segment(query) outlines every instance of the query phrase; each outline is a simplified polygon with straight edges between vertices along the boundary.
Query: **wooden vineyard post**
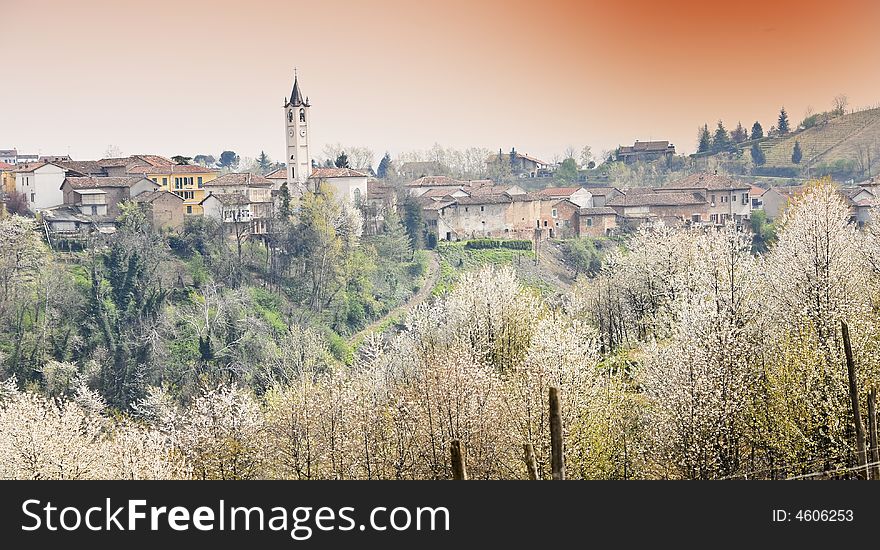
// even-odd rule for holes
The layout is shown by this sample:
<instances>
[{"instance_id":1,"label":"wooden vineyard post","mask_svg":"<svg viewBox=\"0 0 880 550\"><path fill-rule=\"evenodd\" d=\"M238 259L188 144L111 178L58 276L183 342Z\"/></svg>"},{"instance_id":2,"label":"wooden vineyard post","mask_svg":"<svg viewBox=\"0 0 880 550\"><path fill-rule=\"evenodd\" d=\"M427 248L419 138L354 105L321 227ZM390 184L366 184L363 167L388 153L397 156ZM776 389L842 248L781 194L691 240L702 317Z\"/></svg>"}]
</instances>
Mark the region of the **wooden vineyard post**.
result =
<instances>
[{"instance_id":1,"label":"wooden vineyard post","mask_svg":"<svg viewBox=\"0 0 880 550\"><path fill-rule=\"evenodd\" d=\"M553 480L564 480L565 476L561 411L558 388L554 387L549 387L549 394L550 422L551 446L551 467Z\"/></svg>"},{"instance_id":2,"label":"wooden vineyard post","mask_svg":"<svg viewBox=\"0 0 880 550\"><path fill-rule=\"evenodd\" d=\"M873 480L880 480L880 448L878 448L877 418L876 413L876 388L872 388L868 395L868 424L870 453L868 453L870 460L873 464L870 470L871 471Z\"/></svg>"},{"instance_id":3,"label":"wooden vineyard post","mask_svg":"<svg viewBox=\"0 0 880 550\"><path fill-rule=\"evenodd\" d=\"M524 451L524 457L528 474L530 480L538 480L538 477L536 457L532 443L527 443L523 445Z\"/></svg>"},{"instance_id":4,"label":"wooden vineyard post","mask_svg":"<svg viewBox=\"0 0 880 550\"><path fill-rule=\"evenodd\" d=\"M841 320L841 325L848 375L850 399L852 411L856 432L857 454L858 465L860 469L859 477L868 477L868 473L866 470L867 462L867 458L865 450L865 436L859 410L857 382L849 332L847 323Z\"/></svg>"},{"instance_id":5,"label":"wooden vineyard post","mask_svg":"<svg viewBox=\"0 0 880 550\"><path fill-rule=\"evenodd\" d=\"M450 452L452 464L453 479L458 480L464 480L468 479L467 474L465 459L460 440L452 440L450 447Z\"/></svg>"}]
</instances>

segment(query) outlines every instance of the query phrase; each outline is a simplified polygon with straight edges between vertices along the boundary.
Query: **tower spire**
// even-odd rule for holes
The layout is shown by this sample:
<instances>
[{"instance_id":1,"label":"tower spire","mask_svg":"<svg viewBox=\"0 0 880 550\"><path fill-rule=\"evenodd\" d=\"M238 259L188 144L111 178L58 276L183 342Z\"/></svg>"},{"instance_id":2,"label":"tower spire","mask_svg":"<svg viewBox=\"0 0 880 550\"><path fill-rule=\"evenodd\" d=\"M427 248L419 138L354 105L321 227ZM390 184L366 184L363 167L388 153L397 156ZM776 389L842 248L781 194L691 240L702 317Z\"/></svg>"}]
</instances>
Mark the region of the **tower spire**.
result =
<instances>
[{"instance_id":1,"label":"tower spire","mask_svg":"<svg viewBox=\"0 0 880 550\"><path fill-rule=\"evenodd\" d=\"M304 105L308 106L307 101L304 101L303 96L301 92L298 83L298 79L297 70L295 67L294 71L294 75L295 75L293 87L290 98L290 105L297 107Z\"/></svg>"}]
</instances>

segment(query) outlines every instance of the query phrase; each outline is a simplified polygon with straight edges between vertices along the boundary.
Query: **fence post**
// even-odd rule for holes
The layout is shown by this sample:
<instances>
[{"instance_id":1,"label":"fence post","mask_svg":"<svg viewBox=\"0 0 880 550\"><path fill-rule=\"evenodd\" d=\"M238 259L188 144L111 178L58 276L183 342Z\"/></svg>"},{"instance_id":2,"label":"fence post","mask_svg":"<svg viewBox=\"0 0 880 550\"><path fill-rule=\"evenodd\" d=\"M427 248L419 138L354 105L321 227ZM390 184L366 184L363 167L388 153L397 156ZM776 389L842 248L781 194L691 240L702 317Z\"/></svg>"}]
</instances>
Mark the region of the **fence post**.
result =
<instances>
[{"instance_id":1,"label":"fence post","mask_svg":"<svg viewBox=\"0 0 880 550\"><path fill-rule=\"evenodd\" d=\"M452 440L450 447L450 452L452 464L453 480L468 480L464 454L462 449L460 440Z\"/></svg>"},{"instance_id":2,"label":"fence post","mask_svg":"<svg viewBox=\"0 0 880 550\"><path fill-rule=\"evenodd\" d=\"M865 436L859 410L858 395L858 391L855 368L848 326L845 321L841 321L841 327L847 366L850 398L854 424L855 424L859 472L858 477L869 478L866 468L867 464L867 459L865 447Z\"/></svg>"},{"instance_id":3,"label":"fence post","mask_svg":"<svg viewBox=\"0 0 880 550\"><path fill-rule=\"evenodd\" d=\"M558 388L554 387L549 387L549 394L550 422L551 446L551 467L553 480L565 480L565 475L561 411Z\"/></svg>"},{"instance_id":4,"label":"fence post","mask_svg":"<svg viewBox=\"0 0 880 550\"><path fill-rule=\"evenodd\" d=\"M876 480L880 480L880 449L878 447L877 419L875 406L876 396L876 388L872 388L868 395L868 431L869 429L870 460L874 465L871 467L872 479Z\"/></svg>"},{"instance_id":5,"label":"fence post","mask_svg":"<svg viewBox=\"0 0 880 550\"><path fill-rule=\"evenodd\" d=\"M536 457L532 443L527 443L523 445L524 451L524 457L527 469L529 480L538 480L538 475Z\"/></svg>"}]
</instances>

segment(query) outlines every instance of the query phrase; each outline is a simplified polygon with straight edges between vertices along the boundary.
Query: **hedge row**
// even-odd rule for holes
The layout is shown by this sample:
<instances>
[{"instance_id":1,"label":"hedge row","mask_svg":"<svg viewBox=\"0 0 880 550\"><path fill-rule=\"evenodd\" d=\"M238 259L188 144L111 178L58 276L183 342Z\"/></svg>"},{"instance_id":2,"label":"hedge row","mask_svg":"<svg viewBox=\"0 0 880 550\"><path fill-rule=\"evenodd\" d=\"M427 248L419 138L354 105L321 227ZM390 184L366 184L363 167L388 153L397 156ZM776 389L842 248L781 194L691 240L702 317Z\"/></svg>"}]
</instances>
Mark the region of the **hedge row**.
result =
<instances>
[{"instance_id":1,"label":"hedge row","mask_svg":"<svg viewBox=\"0 0 880 550\"><path fill-rule=\"evenodd\" d=\"M465 243L465 247L471 249L480 249L503 248L518 250L532 250L532 242L529 240L507 239L486 239L478 239L470 240Z\"/></svg>"}]
</instances>

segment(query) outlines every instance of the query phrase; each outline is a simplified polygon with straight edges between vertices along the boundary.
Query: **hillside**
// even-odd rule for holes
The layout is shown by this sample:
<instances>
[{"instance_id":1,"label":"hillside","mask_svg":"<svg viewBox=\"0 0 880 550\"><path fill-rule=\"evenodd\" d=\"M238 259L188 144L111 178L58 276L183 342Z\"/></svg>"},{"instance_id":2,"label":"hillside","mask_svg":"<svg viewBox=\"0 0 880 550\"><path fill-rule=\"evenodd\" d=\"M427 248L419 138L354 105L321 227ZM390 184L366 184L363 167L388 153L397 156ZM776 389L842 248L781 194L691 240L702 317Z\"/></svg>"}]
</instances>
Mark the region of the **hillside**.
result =
<instances>
[{"instance_id":1,"label":"hillside","mask_svg":"<svg viewBox=\"0 0 880 550\"><path fill-rule=\"evenodd\" d=\"M837 170L862 171L862 163L867 163L868 157L867 151L871 151L870 162L873 167L880 164L878 157L880 153L880 109L871 109L844 115L813 127L784 136L771 138L759 143L766 156L766 165L774 167L805 168L837 167ZM803 159L799 167L790 161L795 141L799 142L803 152ZM750 155L746 147L745 154Z\"/></svg>"}]
</instances>

